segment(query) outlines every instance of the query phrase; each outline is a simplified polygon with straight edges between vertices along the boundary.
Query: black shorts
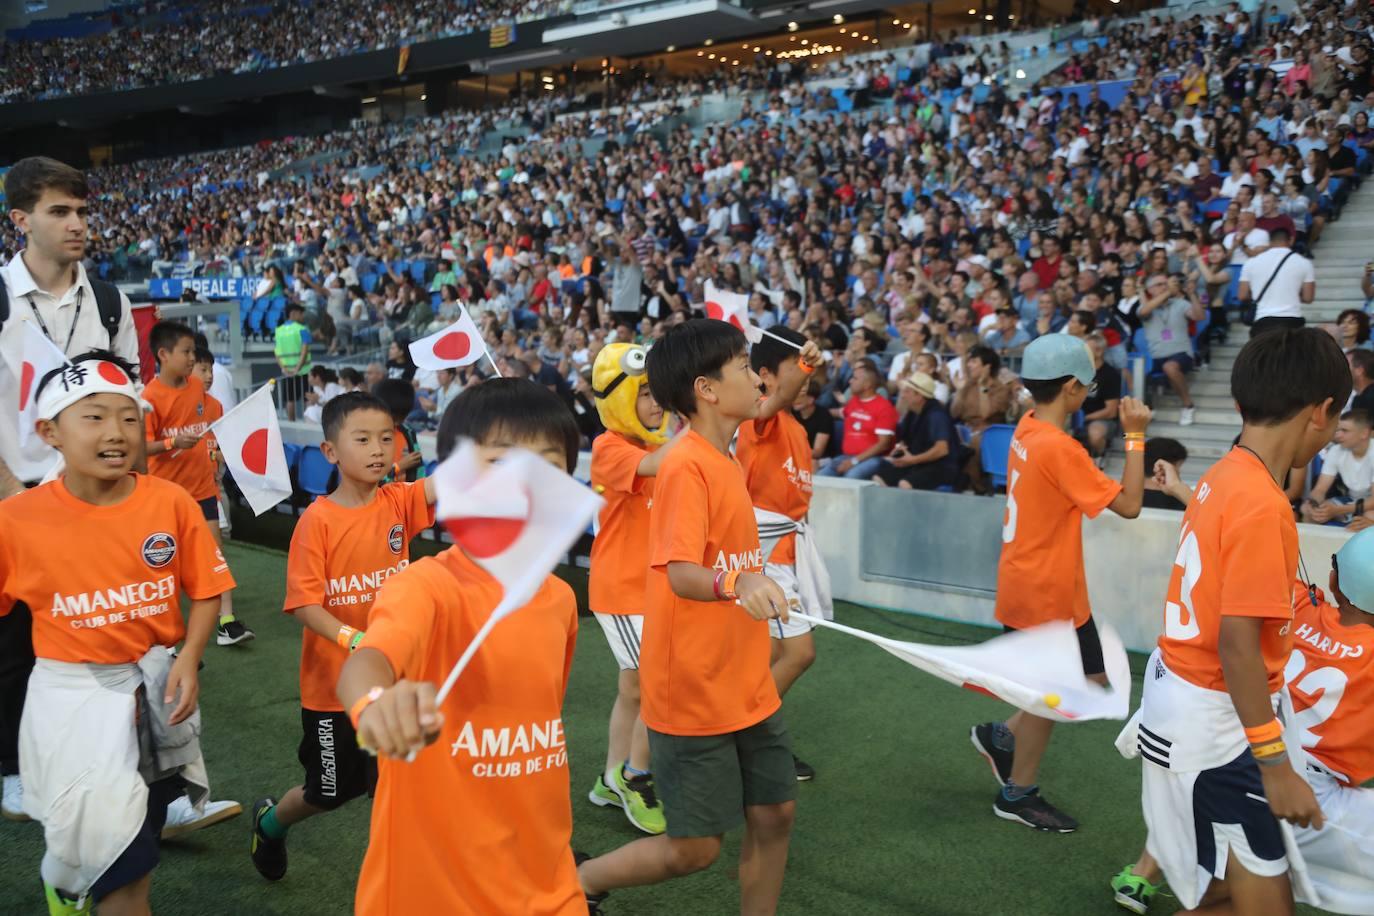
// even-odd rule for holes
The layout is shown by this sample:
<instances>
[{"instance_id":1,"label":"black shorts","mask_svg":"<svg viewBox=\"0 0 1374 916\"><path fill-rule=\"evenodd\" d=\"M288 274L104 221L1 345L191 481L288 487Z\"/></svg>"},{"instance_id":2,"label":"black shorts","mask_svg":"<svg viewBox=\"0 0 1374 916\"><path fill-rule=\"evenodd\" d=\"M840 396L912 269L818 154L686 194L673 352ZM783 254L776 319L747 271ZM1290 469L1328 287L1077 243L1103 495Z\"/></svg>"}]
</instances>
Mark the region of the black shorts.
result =
<instances>
[{"instance_id":1,"label":"black shorts","mask_svg":"<svg viewBox=\"0 0 1374 916\"><path fill-rule=\"evenodd\" d=\"M160 836L166 820L167 806L185 791L185 783L180 776L171 776L148 785L147 812L142 826L122 853L93 884L90 893L97 903L106 896L141 879L153 871L160 861Z\"/></svg>"},{"instance_id":2,"label":"black shorts","mask_svg":"<svg viewBox=\"0 0 1374 916\"><path fill-rule=\"evenodd\" d=\"M204 517L209 522L215 523L219 521L219 512L218 499L214 497L197 501Z\"/></svg>"},{"instance_id":3,"label":"black shorts","mask_svg":"<svg viewBox=\"0 0 1374 916\"><path fill-rule=\"evenodd\" d=\"M1100 638L1094 619L1090 616L1082 626L1076 628L1076 634L1078 639L1083 670L1086 676L1105 675L1105 666ZM1019 628L1004 626L1004 632L1014 632Z\"/></svg>"},{"instance_id":4,"label":"black shorts","mask_svg":"<svg viewBox=\"0 0 1374 916\"><path fill-rule=\"evenodd\" d=\"M1267 804L1261 773L1250 749L1246 748L1241 754L1225 765L1199 772L1193 785L1194 820L1196 832L1198 865L1215 875L1217 870L1216 836L1212 824L1234 824L1241 828L1252 853L1264 862L1279 862L1287 856L1280 825Z\"/></svg>"},{"instance_id":5,"label":"black shorts","mask_svg":"<svg viewBox=\"0 0 1374 916\"><path fill-rule=\"evenodd\" d=\"M345 712L326 712L301 709L303 734L297 756L305 770L304 797L307 803L320 809L331 810L365 793L371 795L375 789L377 778L376 760L358 746L355 732Z\"/></svg>"},{"instance_id":6,"label":"black shorts","mask_svg":"<svg viewBox=\"0 0 1374 916\"><path fill-rule=\"evenodd\" d=\"M301 401L304 397L308 380L308 369L303 369L299 374L292 376L283 375L279 380L277 385L278 399L281 404Z\"/></svg>"}]
</instances>

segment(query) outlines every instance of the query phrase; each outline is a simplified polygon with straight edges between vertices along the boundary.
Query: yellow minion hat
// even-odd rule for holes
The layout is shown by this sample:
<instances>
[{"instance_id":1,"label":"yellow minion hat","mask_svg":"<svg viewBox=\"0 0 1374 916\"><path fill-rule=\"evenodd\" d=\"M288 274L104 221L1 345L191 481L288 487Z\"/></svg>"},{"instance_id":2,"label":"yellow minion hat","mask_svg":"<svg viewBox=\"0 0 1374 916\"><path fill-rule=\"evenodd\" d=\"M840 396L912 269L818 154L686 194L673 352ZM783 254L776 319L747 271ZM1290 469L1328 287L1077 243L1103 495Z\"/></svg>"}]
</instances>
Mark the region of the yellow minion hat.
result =
<instances>
[{"instance_id":1,"label":"yellow minion hat","mask_svg":"<svg viewBox=\"0 0 1374 916\"><path fill-rule=\"evenodd\" d=\"M655 445L667 443L670 415L665 411L662 424L658 429L649 430L639 420L635 409L640 388L647 384L646 365L647 350L638 344L616 343L605 346L598 355L593 366L592 387L596 405L601 421L605 428Z\"/></svg>"}]
</instances>

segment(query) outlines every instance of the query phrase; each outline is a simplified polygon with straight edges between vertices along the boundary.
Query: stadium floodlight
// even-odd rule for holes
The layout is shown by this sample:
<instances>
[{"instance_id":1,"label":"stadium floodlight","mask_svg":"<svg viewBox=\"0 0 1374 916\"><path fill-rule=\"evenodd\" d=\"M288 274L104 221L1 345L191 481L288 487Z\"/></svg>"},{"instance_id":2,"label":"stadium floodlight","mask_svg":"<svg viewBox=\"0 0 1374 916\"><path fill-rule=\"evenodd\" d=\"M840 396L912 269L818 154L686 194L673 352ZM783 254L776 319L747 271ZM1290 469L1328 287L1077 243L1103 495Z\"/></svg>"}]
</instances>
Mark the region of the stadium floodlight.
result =
<instances>
[{"instance_id":1,"label":"stadium floodlight","mask_svg":"<svg viewBox=\"0 0 1374 916\"><path fill-rule=\"evenodd\" d=\"M787 30L791 32L795 32L800 27L796 21L789 21L787 25Z\"/></svg>"},{"instance_id":2,"label":"stadium floodlight","mask_svg":"<svg viewBox=\"0 0 1374 916\"><path fill-rule=\"evenodd\" d=\"M834 24L843 24L845 21L844 15L837 13L832 17Z\"/></svg>"}]
</instances>

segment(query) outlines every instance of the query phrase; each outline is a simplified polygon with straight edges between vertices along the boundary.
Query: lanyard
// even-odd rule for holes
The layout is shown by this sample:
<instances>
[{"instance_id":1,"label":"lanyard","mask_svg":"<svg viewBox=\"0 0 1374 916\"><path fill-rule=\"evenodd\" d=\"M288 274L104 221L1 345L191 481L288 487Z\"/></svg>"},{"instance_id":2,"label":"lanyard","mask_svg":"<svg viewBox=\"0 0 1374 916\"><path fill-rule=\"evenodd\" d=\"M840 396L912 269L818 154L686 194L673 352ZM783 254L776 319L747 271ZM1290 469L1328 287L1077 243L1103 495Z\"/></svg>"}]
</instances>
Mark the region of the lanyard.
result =
<instances>
[{"instance_id":1,"label":"lanyard","mask_svg":"<svg viewBox=\"0 0 1374 916\"><path fill-rule=\"evenodd\" d=\"M65 345L62 349L64 354L68 354L81 313L83 303L84 287L78 285L76 297L75 310ZM44 335L56 345L56 340L46 325L33 300L32 294L25 297L28 304Z\"/></svg>"}]
</instances>

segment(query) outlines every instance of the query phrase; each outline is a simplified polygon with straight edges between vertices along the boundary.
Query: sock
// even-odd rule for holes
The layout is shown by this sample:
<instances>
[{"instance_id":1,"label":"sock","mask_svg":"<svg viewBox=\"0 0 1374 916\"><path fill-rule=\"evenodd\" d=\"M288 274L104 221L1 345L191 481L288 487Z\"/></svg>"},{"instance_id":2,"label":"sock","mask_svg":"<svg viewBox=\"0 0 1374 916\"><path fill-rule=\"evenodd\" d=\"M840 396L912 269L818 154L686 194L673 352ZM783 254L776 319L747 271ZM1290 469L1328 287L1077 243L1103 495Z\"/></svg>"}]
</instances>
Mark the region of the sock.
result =
<instances>
[{"instance_id":1,"label":"sock","mask_svg":"<svg viewBox=\"0 0 1374 916\"><path fill-rule=\"evenodd\" d=\"M998 750L1007 751L1013 751L1015 743L1014 735L1004 723L999 722L993 725L993 744Z\"/></svg>"},{"instance_id":2,"label":"sock","mask_svg":"<svg viewBox=\"0 0 1374 916\"><path fill-rule=\"evenodd\" d=\"M652 772L649 770L640 770L632 767L627 760L623 765L622 772L627 779L631 778L648 776Z\"/></svg>"},{"instance_id":3,"label":"sock","mask_svg":"<svg viewBox=\"0 0 1374 916\"><path fill-rule=\"evenodd\" d=\"M220 625L222 626L227 622L235 619L233 610L232 595L232 590L224 593L220 596L221 601L220 610Z\"/></svg>"},{"instance_id":4,"label":"sock","mask_svg":"<svg viewBox=\"0 0 1374 916\"><path fill-rule=\"evenodd\" d=\"M289 828L279 823L275 815L276 805L262 814L258 822L258 828L263 835L272 840L279 840L285 837Z\"/></svg>"},{"instance_id":5,"label":"sock","mask_svg":"<svg viewBox=\"0 0 1374 916\"><path fill-rule=\"evenodd\" d=\"M1002 790L1003 798L1008 801L1016 801L1038 790L1038 785L1023 786L1019 786L1013 783L1008 783Z\"/></svg>"}]
</instances>

